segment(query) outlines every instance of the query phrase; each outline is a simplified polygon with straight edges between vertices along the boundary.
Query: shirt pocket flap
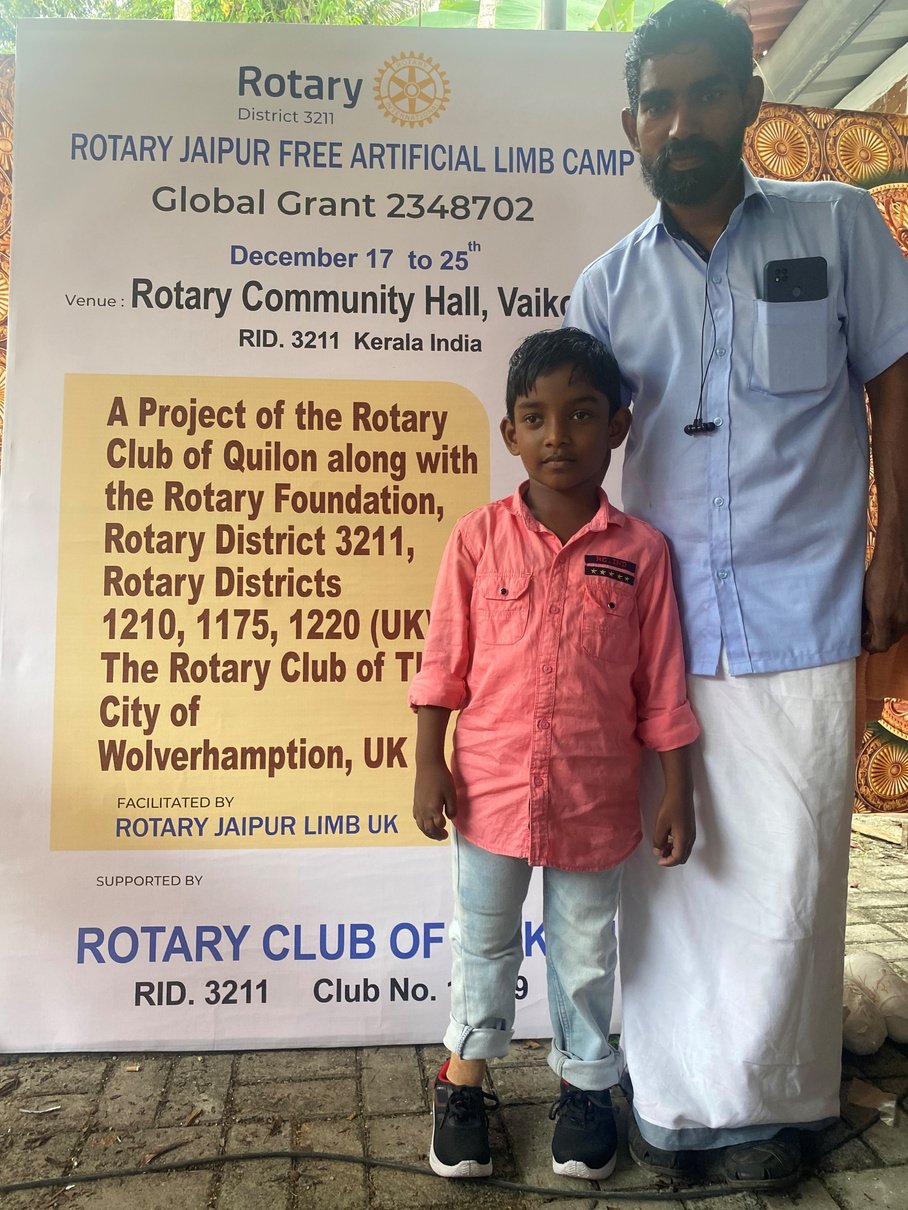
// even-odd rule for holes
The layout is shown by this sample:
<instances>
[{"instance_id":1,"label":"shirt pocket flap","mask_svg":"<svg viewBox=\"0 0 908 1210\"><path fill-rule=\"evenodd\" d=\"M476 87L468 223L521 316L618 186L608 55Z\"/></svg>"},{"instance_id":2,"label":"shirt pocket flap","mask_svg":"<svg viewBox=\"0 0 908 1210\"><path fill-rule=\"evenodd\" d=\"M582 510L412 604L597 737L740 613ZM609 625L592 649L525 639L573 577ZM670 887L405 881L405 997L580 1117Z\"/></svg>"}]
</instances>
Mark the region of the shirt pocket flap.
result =
<instances>
[{"instance_id":1,"label":"shirt pocket flap","mask_svg":"<svg viewBox=\"0 0 908 1210\"><path fill-rule=\"evenodd\" d=\"M518 600L525 595L529 587L531 577L529 573L483 573L476 576L476 582L478 594L489 601L493 600L506 603Z\"/></svg>"},{"instance_id":2,"label":"shirt pocket flap","mask_svg":"<svg viewBox=\"0 0 908 1210\"><path fill-rule=\"evenodd\" d=\"M529 588L532 578L529 573L488 572L477 575L474 589L473 612L477 640L485 643L498 644L514 644L522 638L527 628L531 595Z\"/></svg>"}]
</instances>

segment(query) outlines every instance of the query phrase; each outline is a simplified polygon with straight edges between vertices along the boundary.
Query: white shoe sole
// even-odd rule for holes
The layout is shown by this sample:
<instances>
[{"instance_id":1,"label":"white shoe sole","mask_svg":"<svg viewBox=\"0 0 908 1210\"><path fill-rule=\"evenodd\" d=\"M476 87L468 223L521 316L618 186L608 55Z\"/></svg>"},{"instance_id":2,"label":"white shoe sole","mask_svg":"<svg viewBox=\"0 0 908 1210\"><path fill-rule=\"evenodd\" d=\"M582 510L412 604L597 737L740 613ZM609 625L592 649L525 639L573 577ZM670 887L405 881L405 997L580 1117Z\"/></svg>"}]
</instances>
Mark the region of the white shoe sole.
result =
<instances>
[{"instance_id":1,"label":"white shoe sole","mask_svg":"<svg viewBox=\"0 0 908 1210\"><path fill-rule=\"evenodd\" d=\"M455 1165L446 1165L439 1160L434 1151L434 1137L433 1143L430 1147L429 1156L430 1169L437 1175L442 1177L459 1179L468 1178L479 1178L491 1175L492 1171L492 1160L484 1164L477 1160L464 1160Z\"/></svg>"},{"instance_id":2,"label":"white shoe sole","mask_svg":"<svg viewBox=\"0 0 908 1210\"><path fill-rule=\"evenodd\" d=\"M617 1151L603 1167L594 1170L580 1160L571 1160L561 1163L554 1159L552 1164L554 1173L561 1176L571 1177L588 1180L597 1180L604 1179L611 1175L616 1166L617 1160Z\"/></svg>"}]
</instances>

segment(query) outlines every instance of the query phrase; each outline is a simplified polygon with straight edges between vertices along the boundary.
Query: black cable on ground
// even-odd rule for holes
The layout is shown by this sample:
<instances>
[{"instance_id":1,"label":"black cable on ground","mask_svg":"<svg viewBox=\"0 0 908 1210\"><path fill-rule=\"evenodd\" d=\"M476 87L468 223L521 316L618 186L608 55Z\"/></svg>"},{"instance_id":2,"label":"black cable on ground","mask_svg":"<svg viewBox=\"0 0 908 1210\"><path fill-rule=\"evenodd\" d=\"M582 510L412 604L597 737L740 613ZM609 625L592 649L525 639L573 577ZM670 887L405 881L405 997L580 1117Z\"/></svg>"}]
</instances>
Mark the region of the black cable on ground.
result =
<instances>
[{"instance_id":1,"label":"black cable on ground","mask_svg":"<svg viewBox=\"0 0 908 1210\"><path fill-rule=\"evenodd\" d=\"M439 1179L427 1166L361 1156L309 1151L280 1150L273 1151L233 1153L173 1161L161 1164L91 1173L73 1173L67 1176L0 1185L0 1195L9 1193L114 1179L171 1172L226 1163L279 1159L338 1162L394 1170ZM584 1190L565 1189L553 1186L535 1186L489 1177L459 1182L460 1186L481 1189L496 1188L504 1191L543 1195L549 1198L618 1201L676 1201L680 1199L702 1199L728 1196L733 1193L757 1191L766 1187L736 1182L733 1188L728 1185L698 1187L622 1190L609 1188Z\"/></svg>"},{"instance_id":2,"label":"black cable on ground","mask_svg":"<svg viewBox=\"0 0 908 1210\"><path fill-rule=\"evenodd\" d=\"M0 1195L46 1188L65 1187L77 1184L173 1172L228 1163L279 1159L344 1163L403 1172L438 1179L428 1167L390 1160L328 1152L277 1150L272 1151L233 1153L171 1161L165 1163L91 1173L74 1172L69 1175L0 1185ZM738 1182L706 1186L663 1186L657 1189L568 1189L552 1186L536 1186L489 1177L461 1183L464 1187L490 1188L563 1199L621 1201L655 1201L702 1200L749 1192L761 1193L781 1191L796 1186L797 1180L787 1186L776 1185L769 1191L765 1184ZM814 1154L815 1162L862 1135L880 1120L881 1114L875 1110L873 1116L861 1126L853 1128L833 1143ZM908 1089L896 1101L896 1109L905 1111L908 1106Z\"/></svg>"}]
</instances>

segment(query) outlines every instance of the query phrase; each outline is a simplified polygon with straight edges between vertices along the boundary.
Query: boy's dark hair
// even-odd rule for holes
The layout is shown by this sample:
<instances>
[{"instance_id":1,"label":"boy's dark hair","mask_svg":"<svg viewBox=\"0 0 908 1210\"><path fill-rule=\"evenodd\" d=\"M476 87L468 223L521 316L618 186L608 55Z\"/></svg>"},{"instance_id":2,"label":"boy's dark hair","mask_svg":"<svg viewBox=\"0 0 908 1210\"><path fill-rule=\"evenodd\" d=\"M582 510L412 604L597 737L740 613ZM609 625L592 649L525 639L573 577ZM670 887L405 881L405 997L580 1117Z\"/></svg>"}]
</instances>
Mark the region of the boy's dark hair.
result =
<instances>
[{"instance_id":1,"label":"boy's dark hair","mask_svg":"<svg viewBox=\"0 0 908 1210\"><path fill-rule=\"evenodd\" d=\"M665 7L652 14L634 33L625 55L625 78L630 112L637 115L640 94L639 83L642 65L645 59L669 53L682 43L706 43L712 48L720 62L726 66L743 94L753 74L753 36L741 14L713 0L672 0Z\"/></svg>"},{"instance_id":2,"label":"boy's dark hair","mask_svg":"<svg viewBox=\"0 0 908 1210\"><path fill-rule=\"evenodd\" d=\"M515 405L518 398L529 396L538 378L551 373L565 365L573 366L573 374L585 377L595 389L605 395L610 403L610 417L622 407L620 374L614 357L599 340L578 328L565 327L560 329L540 331L529 336L522 342L511 356L506 387L506 408L508 417L513 421Z\"/></svg>"}]
</instances>

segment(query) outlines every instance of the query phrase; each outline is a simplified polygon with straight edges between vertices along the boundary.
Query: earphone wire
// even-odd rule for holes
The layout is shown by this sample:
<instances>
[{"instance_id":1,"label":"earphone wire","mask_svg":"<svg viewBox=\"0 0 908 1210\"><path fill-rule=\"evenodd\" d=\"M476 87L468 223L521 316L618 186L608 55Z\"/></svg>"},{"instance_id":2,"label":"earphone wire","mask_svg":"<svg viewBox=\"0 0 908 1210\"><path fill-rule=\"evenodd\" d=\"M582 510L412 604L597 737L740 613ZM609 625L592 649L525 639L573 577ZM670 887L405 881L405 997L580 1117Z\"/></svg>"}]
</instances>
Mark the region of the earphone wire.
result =
<instances>
[{"instance_id":1,"label":"earphone wire","mask_svg":"<svg viewBox=\"0 0 908 1210\"><path fill-rule=\"evenodd\" d=\"M700 365L701 376L700 380L697 409L693 424L698 429L702 424L703 398L705 383L712 360L716 350L717 340L717 329L708 289L709 281L707 273L705 282L704 297L704 305L701 323ZM709 355L704 368L705 335L707 310L710 317L713 339Z\"/></svg>"}]
</instances>

